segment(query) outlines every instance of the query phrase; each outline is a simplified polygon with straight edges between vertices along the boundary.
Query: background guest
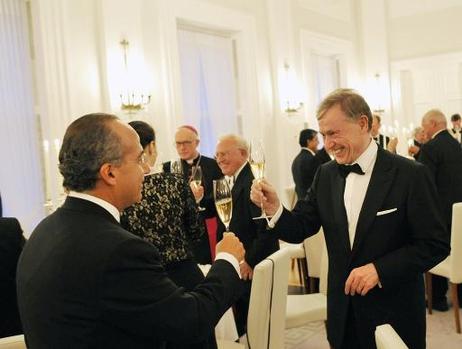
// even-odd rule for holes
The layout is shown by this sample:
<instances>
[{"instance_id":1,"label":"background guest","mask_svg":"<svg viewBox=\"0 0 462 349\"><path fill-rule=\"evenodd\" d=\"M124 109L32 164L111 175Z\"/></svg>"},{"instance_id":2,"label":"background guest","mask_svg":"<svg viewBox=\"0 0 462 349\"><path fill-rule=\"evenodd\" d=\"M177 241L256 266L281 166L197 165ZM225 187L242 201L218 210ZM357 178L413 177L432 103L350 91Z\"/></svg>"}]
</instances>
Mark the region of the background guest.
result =
<instances>
[{"instance_id":1,"label":"background guest","mask_svg":"<svg viewBox=\"0 0 462 349\"><path fill-rule=\"evenodd\" d=\"M16 218L0 218L0 338L19 334L23 333L18 310L16 288L16 270L18 259L25 241L22 230L18 221Z\"/></svg>"},{"instance_id":2,"label":"background guest","mask_svg":"<svg viewBox=\"0 0 462 349\"><path fill-rule=\"evenodd\" d=\"M452 128L450 129L449 130L450 134L460 143L462 142L462 138L461 133L462 133L461 122L461 116L458 114L453 114L451 117Z\"/></svg>"},{"instance_id":3,"label":"background guest","mask_svg":"<svg viewBox=\"0 0 462 349\"><path fill-rule=\"evenodd\" d=\"M431 109L422 117L422 127L428 139L421 149L419 158L418 160L429 168L436 185L438 197L438 204L442 211L444 220L449 232L451 232L452 214L452 205L457 202L462 202L462 148L459 142L450 135L447 129L447 123L445 115L439 109ZM446 297L448 286L447 279L435 274L432 278L432 284L433 308L440 311L444 311L448 310L448 305ZM462 299L462 287L458 286L459 299Z\"/></svg>"},{"instance_id":4,"label":"background guest","mask_svg":"<svg viewBox=\"0 0 462 349\"><path fill-rule=\"evenodd\" d=\"M417 161L418 159L420 150L422 146L427 140L426 134L422 127L416 127L413 132L413 143L410 147L409 145L408 151L409 155L413 156Z\"/></svg>"},{"instance_id":5,"label":"background guest","mask_svg":"<svg viewBox=\"0 0 462 349\"><path fill-rule=\"evenodd\" d=\"M387 136L380 133L381 123L381 117L377 114L373 114L372 119L371 134L373 138L382 149L385 149L391 151L392 153L396 153L396 149L398 141L396 137L391 138Z\"/></svg>"},{"instance_id":6,"label":"background guest","mask_svg":"<svg viewBox=\"0 0 462 349\"><path fill-rule=\"evenodd\" d=\"M242 279L246 280L244 286L246 291L236 304L236 323L239 335L242 335L245 331L250 294L251 282L254 266L272 253L279 249L279 244L277 238L265 233L265 219L256 220L252 219L261 215L261 209L250 201L250 189L254 178L248 161L249 151L249 147L246 141L242 138L236 135L224 135L219 140L216 149L216 156L218 164L225 177L230 184L232 193L232 218L229 226L230 230L236 234L245 247L246 253L244 259L240 265ZM221 220L218 226L218 242L222 239L225 228Z\"/></svg>"},{"instance_id":7,"label":"background guest","mask_svg":"<svg viewBox=\"0 0 462 349\"><path fill-rule=\"evenodd\" d=\"M299 144L301 148L299 153L293 161L291 169L293 178L295 185L295 189L297 196L299 199L304 197L312 182L317 169L320 165L319 159L315 157L317 149L319 143L317 131L310 129L303 129L299 135Z\"/></svg>"},{"instance_id":8,"label":"background guest","mask_svg":"<svg viewBox=\"0 0 462 349\"><path fill-rule=\"evenodd\" d=\"M183 125L178 128L175 134L175 144L177 152L181 160L183 175L189 183L196 166L200 166L202 171L202 183L200 191L191 184L191 188L199 205L206 210L199 212L206 226L207 232L200 240L193 244L194 255L200 264L210 264L214 253L214 246L216 242L217 216L213 198L212 187L212 181L223 176L215 160L199 153L198 148L200 141L198 132L194 127L187 125ZM164 172L170 172L170 162L166 162L163 166Z\"/></svg>"}]
</instances>

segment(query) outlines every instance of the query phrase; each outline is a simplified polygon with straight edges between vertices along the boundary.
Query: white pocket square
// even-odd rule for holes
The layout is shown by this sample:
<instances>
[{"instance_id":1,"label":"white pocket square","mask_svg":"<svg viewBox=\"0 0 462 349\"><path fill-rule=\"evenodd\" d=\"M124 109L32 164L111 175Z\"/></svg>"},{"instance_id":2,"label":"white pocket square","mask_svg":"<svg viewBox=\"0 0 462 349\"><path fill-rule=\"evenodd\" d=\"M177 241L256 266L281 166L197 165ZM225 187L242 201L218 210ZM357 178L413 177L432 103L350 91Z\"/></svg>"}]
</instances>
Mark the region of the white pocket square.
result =
<instances>
[{"instance_id":1,"label":"white pocket square","mask_svg":"<svg viewBox=\"0 0 462 349\"><path fill-rule=\"evenodd\" d=\"M397 208L391 208L393 209L389 209L377 212L376 216L386 215L387 214L397 211Z\"/></svg>"}]
</instances>

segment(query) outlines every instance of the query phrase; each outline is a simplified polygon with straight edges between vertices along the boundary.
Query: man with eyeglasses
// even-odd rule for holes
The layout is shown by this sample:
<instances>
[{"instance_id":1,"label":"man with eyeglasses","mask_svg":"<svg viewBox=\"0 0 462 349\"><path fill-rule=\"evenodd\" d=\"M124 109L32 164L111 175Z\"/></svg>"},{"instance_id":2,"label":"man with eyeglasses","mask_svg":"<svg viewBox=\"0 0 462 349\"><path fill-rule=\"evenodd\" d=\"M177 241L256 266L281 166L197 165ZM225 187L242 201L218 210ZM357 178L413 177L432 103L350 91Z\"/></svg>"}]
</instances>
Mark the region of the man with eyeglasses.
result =
<instances>
[{"instance_id":1,"label":"man with eyeglasses","mask_svg":"<svg viewBox=\"0 0 462 349\"><path fill-rule=\"evenodd\" d=\"M196 199L199 205L205 209L200 213L204 220L208 233L200 241L193 244L193 252L197 262L201 264L210 264L212 260L211 250L213 252L216 241L217 221L217 215L213 198L213 190L212 181L222 177L223 175L215 160L199 153L198 148L200 141L198 132L193 126L187 125L183 125L178 128L175 134L175 146L180 159L181 159L182 171L185 178L190 181L197 167L200 166L202 173L202 179L201 186L197 187L191 184L191 188ZM163 172L170 172L170 161L163 164Z\"/></svg>"}]
</instances>

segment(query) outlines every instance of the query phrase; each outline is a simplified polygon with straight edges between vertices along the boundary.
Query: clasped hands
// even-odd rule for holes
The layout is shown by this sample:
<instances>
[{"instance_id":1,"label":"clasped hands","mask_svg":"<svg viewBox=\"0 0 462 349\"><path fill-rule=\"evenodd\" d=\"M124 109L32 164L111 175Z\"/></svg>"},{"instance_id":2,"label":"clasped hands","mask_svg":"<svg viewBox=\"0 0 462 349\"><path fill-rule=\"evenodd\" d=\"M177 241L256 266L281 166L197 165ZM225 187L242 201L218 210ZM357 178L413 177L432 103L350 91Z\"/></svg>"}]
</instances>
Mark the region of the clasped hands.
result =
<instances>
[{"instance_id":1,"label":"clasped hands","mask_svg":"<svg viewBox=\"0 0 462 349\"><path fill-rule=\"evenodd\" d=\"M344 291L346 295L354 296L356 294L365 295L379 283L379 277L376 269L373 263L369 263L365 265L354 269L353 269L347 279L345 283L345 287Z\"/></svg>"}]
</instances>

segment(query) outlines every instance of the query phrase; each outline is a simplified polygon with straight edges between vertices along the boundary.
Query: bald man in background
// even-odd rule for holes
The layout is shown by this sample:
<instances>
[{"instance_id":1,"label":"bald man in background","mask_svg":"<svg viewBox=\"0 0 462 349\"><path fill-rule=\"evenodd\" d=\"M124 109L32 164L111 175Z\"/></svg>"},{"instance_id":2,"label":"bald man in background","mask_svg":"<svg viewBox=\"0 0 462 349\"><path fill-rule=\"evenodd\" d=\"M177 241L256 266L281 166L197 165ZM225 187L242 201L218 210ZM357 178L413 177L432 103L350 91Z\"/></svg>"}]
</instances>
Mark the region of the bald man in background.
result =
<instances>
[{"instance_id":1,"label":"bald man in background","mask_svg":"<svg viewBox=\"0 0 462 349\"><path fill-rule=\"evenodd\" d=\"M431 109L422 117L422 127L429 141L422 146L418 160L429 168L436 185L438 198L438 206L442 208L442 215L449 232L451 232L452 208L453 204L457 202L462 202L462 149L461 144L447 131L447 123L445 115L439 109ZM432 278L433 304L433 308L440 311L448 311L448 306L446 295L448 287L447 279L433 274ZM459 300L462 295L462 289L459 284L458 290Z\"/></svg>"}]
</instances>

